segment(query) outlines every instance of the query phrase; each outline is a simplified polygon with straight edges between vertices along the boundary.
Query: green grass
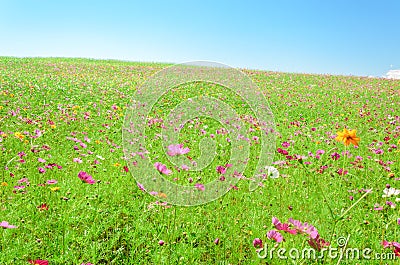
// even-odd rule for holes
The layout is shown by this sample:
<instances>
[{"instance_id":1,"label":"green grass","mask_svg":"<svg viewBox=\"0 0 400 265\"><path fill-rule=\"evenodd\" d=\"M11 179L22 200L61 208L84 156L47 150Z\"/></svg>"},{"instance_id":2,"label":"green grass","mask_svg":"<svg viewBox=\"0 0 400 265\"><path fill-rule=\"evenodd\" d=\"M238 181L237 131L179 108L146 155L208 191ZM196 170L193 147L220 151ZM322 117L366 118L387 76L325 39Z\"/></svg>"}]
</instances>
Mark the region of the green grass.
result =
<instances>
[{"instance_id":1,"label":"green grass","mask_svg":"<svg viewBox=\"0 0 400 265\"><path fill-rule=\"evenodd\" d=\"M255 82L267 99L274 116L277 130L275 147L284 149L281 144L289 141L288 154L307 156L303 165L276 152L273 161L285 161L276 166L281 176L277 179L266 179L257 191L249 192L249 181L239 180L237 187L219 199L204 205L192 207L165 206L155 203L158 199L139 189L133 176L123 168L126 164L121 136L125 113L138 86L155 73L169 65L81 59L49 58L18 58L0 57L0 140L2 177L0 189L0 220L19 227L0 230L1 253L0 264L28 264L28 260L42 259L54 264L234 264L292 264L291 260L259 258L252 243L254 238L261 238L270 250L275 243L266 237L266 233L274 228L270 220L275 216L284 223L289 217L313 224L321 236L337 248L337 238L350 236L347 248L371 248L374 253L393 253L391 249L384 249L381 244L382 240L395 241L400 239L399 206L392 208L384 203L389 200L395 203L395 198L382 198L385 185L400 189L399 149L400 145L400 81L373 78L282 73L242 70ZM178 139L191 149L190 155L195 161L200 152L198 142L214 133L218 156L199 175L192 172L171 175L178 176L177 184L191 185L198 181L205 183L217 178L216 166L226 164L232 151L225 135L218 135L214 132L223 126L220 122L199 116L192 126L186 124ZM176 105L189 98L201 95L227 98L226 102L240 115L251 114L251 110L232 93L219 86L196 82L178 87L174 92L165 94L155 106L154 111L163 117ZM160 155L160 161L168 165L167 156L162 153L162 141L154 138L160 129L146 128L146 143L151 158ZM342 131L344 127L357 130L357 134L361 139L359 148L347 147L333 139L337 131ZM308 247L306 236L282 233L286 241L279 245L287 249ZM244 175L250 178L255 170L260 144L251 144L250 159ZM397 264L390 260L343 260L339 264ZM335 264L340 260L327 257L322 260L299 259L298 264ZM82 182L77 176L80 171L85 171L101 182L91 185ZM47 168L45 173L39 173L38 168L53 162L63 168ZM318 149L326 152L318 159L309 156L309 152L315 154ZM87 145L85 149L67 137L77 138ZM348 175L338 175L337 170L343 167L348 171ZM330 158L335 151L342 156L337 161ZM208 134L202 136L197 129L205 127ZM40 211L37 207L45 203L49 209ZM373 210L376 203L384 207L382 211ZM42 135L34 139L35 130L42 130ZM56 185L45 184L50 179L58 180ZM367 196L359 189L373 189ZM26 177L31 185L17 182ZM26 185L21 191L13 188L18 185ZM356 156L362 157L362 162L354 163ZM256 130L247 137L260 136ZM376 154L374 149L383 149L383 154ZM346 150L351 154L347 158L341 154ZM20 162L19 152L27 153ZM82 163L73 162L73 158L80 158ZM322 173L318 172L322 166L328 166ZM24 137L18 138L15 132L20 132ZM188 182L189 176L195 180L192 184ZM39 162L38 158L46 159L46 163Z\"/></svg>"}]
</instances>

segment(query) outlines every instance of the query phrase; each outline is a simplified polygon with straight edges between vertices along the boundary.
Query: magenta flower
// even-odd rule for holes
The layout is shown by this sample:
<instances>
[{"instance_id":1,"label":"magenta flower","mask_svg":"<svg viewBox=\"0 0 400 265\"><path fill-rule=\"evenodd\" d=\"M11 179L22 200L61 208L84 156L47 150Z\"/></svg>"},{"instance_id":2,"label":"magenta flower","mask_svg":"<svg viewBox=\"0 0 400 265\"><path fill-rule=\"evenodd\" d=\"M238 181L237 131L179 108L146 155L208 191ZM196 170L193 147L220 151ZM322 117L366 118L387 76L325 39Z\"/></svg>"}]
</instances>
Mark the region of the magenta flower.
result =
<instances>
[{"instance_id":1,"label":"magenta flower","mask_svg":"<svg viewBox=\"0 0 400 265\"><path fill-rule=\"evenodd\" d=\"M325 239L320 238L319 234L314 235L316 236L311 236L308 242L310 246L318 251L319 251L325 247L327 247L331 244L329 242L324 240Z\"/></svg>"},{"instance_id":2,"label":"magenta flower","mask_svg":"<svg viewBox=\"0 0 400 265\"><path fill-rule=\"evenodd\" d=\"M79 158L73 158L73 162L80 163L82 163L82 160Z\"/></svg>"},{"instance_id":3,"label":"magenta flower","mask_svg":"<svg viewBox=\"0 0 400 265\"><path fill-rule=\"evenodd\" d=\"M162 246L166 243L162 240L161 240L157 243L161 246Z\"/></svg>"},{"instance_id":4,"label":"magenta flower","mask_svg":"<svg viewBox=\"0 0 400 265\"><path fill-rule=\"evenodd\" d=\"M301 233L305 233L311 236L314 235L318 234L317 229L313 226L312 225L307 223L308 222L303 223L298 220L294 220L293 218L289 218L289 220L288 220L294 227L297 231Z\"/></svg>"},{"instance_id":5,"label":"magenta flower","mask_svg":"<svg viewBox=\"0 0 400 265\"><path fill-rule=\"evenodd\" d=\"M214 240L214 244L218 245L220 240L221 239L217 238Z\"/></svg>"},{"instance_id":6,"label":"magenta flower","mask_svg":"<svg viewBox=\"0 0 400 265\"><path fill-rule=\"evenodd\" d=\"M38 162L43 163L47 162L46 161L46 160L42 158L38 158Z\"/></svg>"},{"instance_id":7,"label":"magenta flower","mask_svg":"<svg viewBox=\"0 0 400 265\"><path fill-rule=\"evenodd\" d=\"M15 186L14 185L14 189L19 190L25 189L25 186L21 185L17 186L19 185Z\"/></svg>"},{"instance_id":8,"label":"magenta flower","mask_svg":"<svg viewBox=\"0 0 400 265\"><path fill-rule=\"evenodd\" d=\"M282 235L278 232L275 230L271 230L267 232L267 237L272 240L276 241L278 243L282 242L284 239Z\"/></svg>"},{"instance_id":9,"label":"magenta flower","mask_svg":"<svg viewBox=\"0 0 400 265\"><path fill-rule=\"evenodd\" d=\"M138 186L140 190L145 191L145 188L144 187L141 183L137 182L137 186Z\"/></svg>"},{"instance_id":10,"label":"magenta flower","mask_svg":"<svg viewBox=\"0 0 400 265\"><path fill-rule=\"evenodd\" d=\"M166 165L163 164L159 162L156 162L154 165L155 168L161 173L166 175L170 175L172 172L171 170L167 169Z\"/></svg>"},{"instance_id":11,"label":"magenta flower","mask_svg":"<svg viewBox=\"0 0 400 265\"><path fill-rule=\"evenodd\" d=\"M46 170L44 168L40 167L38 169L39 173L43 173L42 174L46 172Z\"/></svg>"},{"instance_id":12,"label":"magenta flower","mask_svg":"<svg viewBox=\"0 0 400 265\"><path fill-rule=\"evenodd\" d=\"M336 152L335 152L331 154L331 158L334 160L338 160L340 158L340 154Z\"/></svg>"},{"instance_id":13,"label":"magenta flower","mask_svg":"<svg viewBox=\"0 0 400 265\"><path fill-rule=\"evenodd\" d=\"M253 241L253 246L256 248L261 248L263 247L263 243L261 239L259 238L255 238Z\"/></svg>"},{"instance_id":14,"label":"magenta flower","mask_svg":"<svg viewBox=\"0 0 400 265\"><path fill-rule=\"evenodd\" d=\"M290 146L290 143L286 142L283 142L282 145L282 147L287 148Z\"/></svg>"},{"instance_id":15,"label":"magenta flower","mask_svg":"<svg viewBox=\"0 0 400 265\"><path fill-rule=\"evenodd\" d=\"M89 184L93 184L97 182L93 179L94 178L87 173L82 171L80 171L78 175L79 178L84 182Z\"/></svg>"},{"instance_id":16,"label":"magenta flower","mask_svg":"<svg viewBox=\"0 0 400 265\"><path fill-rule=\"evenodd\" d=\"M176 145L169 145L168 148L170 150L166 153L170 156L174 156L178 155L187 154L190 150L190 149L186 147L185 149L183 146L183 144L178 144Z\"/></svg>"},{"instance_id":17,"label":"magenta flower","mask_svg":"<svg viewBox=\"0 0 400 265\"><path fill-rule=\"evenodd\" d=\"M272 218L272 223L278 231L279 230L284 231L291 234L297 234L297 230L295 229L290 229L289 224L287 223L283 223L283 224L275 217Z\"/></svg>"},{"instance_id":18,"label":"magenta flower","mask_svg":"<svg viewBox=\"0 0 400 265\"><path fill-rule=\"evenodd\" d=\"M4 229L12 229L17 228L17 226L11 225L6 221L2 221L1 223L0 221L0 227L2 227Z\"/></svg>"},{"instance_id":19,"label":"magenta flower","mask_svg":"<svg viewBox=\"0 0 400 265\"><path fill-rule=\"evenodd\" d=\"M204 191L205 190L205 186L204 185L200 183L197 183L193 186L196 188L201 191Z\"/></svg>"},{"instance_id":20,"label":"magenta flower","mask_svg":"<svg viewBox=\"0 0 400 265\"><path fill-rule=\"evenodd\" d=\"M232 167L232 164L226 164L224 168L224 166L220 166L220 165L216 167L216 171L220 174L225 174L227 169L227 168Z\"/></svg>"},{"instance_id":21,"label":"magenta flower","mask_svg":"<svg viewBox=\"0 0 400 265\"><path fill-rule=\"evenodd\" d=\"M58 183L58 181L53 179L52 180L48 180L47 183L48 184L50 185Z\"/></svg>"}]
</instances>

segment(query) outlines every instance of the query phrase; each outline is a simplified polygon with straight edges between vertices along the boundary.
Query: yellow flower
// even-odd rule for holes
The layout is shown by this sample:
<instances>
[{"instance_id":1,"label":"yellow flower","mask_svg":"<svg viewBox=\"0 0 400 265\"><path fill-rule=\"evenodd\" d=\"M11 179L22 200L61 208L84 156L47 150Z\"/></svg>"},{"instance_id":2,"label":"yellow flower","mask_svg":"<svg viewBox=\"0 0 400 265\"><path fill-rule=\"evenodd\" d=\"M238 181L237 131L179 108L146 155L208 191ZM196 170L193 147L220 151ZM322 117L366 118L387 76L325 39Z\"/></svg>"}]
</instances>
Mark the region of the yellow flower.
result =
<instances>
[{"instance_id":1,"label":"yellow flower","mask_svg":"<svg viewBox=\"0 0 400 265\"><path fill-rule=\"evenodd\" d=\"M98 140L95 140L96 145L97 144L98 144L102 143Z\"/></svg>"},{"instance_id":2,"label":"yellow flower","mask_svg":"<svg viewBox=\"0 0 400 265\"><path fill-rule=\"evenodd\" d=\"M3 109L3 106L0 106L0 110Z\"/></svg>"},{"instance_id":3,"label":"yellow flower","mask_svg":"<svg viewBox=\"0 0 400 265\"><path fill-rule=\"evenodd\" d=\"M21 133L19 132L15 132L17 133L14 133L14 135L16 138L23 139L25 136Z\"/></svg>"},{"instance_id":4,"label":"yellow flower","mask_svg":"<svg viewBox=\"0 0 400 265\"><path fill-rule=\"evenodd\" d=\"M8 135L5 133L1 133L0 136L3 138L7 138Z\"/></svg>"},{"instance_id":5,"label":"yellow flower","mask_svg":"<svg viewBox=\"0 0 400 265\"><path fill-rule=\"evenodd\" d=\"M56 124L55 126L54 124L50 126L53 130L54 129L56 128Z\"/></svg>"},{"instance_id":6,"label":"yellow flower","mask_svg":"<svg viewBox=\"0 0 400 265\"><path fill-rule=\"evenodd\" d=\"M121 164L117 162L117 163L114 164L115 167L119 167Z\"/></svg>"},{"instance_id":7,"label":"yellow flower","mask_svg":"<svg viewBox=\"0 0 400 265\"><path fill-rule=\"evenodd\" d=\"M61 189L59 188L61 187L54 187L50 188L51 190L51 191L55 192Z\"/></svg>"},{"instance_id":8,"label":"yellow flower","mask_svg":"<svg viewBox=\"0 0 400 265\"><path fill-rule=\"evenodd\" d=\"M2 186L6 187L7 185L8 187L8 183L6 182L2 182L1 185Z\"/></svg>"},{"instance_id":9,"label":"yellow flower","mask_svg":"<svg viewBox=\"0 0 400 265\"><path fill-rule=\"evenodd\" d=\"M341 142L342 142L347 146L351 144L358 146L358 144L360 140L360 138L356 136L356 130L350 130L350 131L345 128L344 128L342 132L337 132L338 136L334 139Z\"/></svg>"}]
</instances>

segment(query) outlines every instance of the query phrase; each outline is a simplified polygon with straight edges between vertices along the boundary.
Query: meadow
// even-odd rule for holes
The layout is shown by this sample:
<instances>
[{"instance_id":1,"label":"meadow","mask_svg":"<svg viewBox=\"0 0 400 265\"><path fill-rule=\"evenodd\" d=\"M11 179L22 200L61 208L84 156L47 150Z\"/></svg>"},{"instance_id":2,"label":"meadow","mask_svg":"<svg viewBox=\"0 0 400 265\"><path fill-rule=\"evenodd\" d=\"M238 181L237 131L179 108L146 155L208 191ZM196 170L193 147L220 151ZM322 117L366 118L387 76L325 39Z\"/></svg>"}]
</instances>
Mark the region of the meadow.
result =
<instances>
[{"instance_id":1,"label":"meadow","mask_svg":"<svg viewBox=\"0 0 400 265\"><path fill-rule=\"evenodd\" d=\"M154 108L155 117L146 129L146 146L150 158L156 158L174 173L166 176L172 182L194 186L201 192L204 184L218 178L239 178L226 195L206 204L194 206L176 206L165 202L165 194L149 194L136 180L123 149L122 129L126 112L132 104L132 96L145 80L170 65L155 63L141 63L105 60L54 58L22 58L0 57L0 165L2 169L0 184L0 264L288 264L397 264L400 252L400 207L395 206L400 202L400 81L365 77L282 73L243 69L264 95L274 116L276 136L272 166L280 172L277 178L265 177L255 191L249 192L249 179L254 173L261 145L260 132L249 117L254 114L235 94L215 85L200 83L187 84L164 96ZM192 162L200 156L199 144L203 138L213 139L217 147L217 155L201 173L174 168L163 150L159 135L163 116L180 102L202 94L221 98L246 120L250 153L246 169L231 176L225 174L230 153L235 152L227 139L229 135L220 122L200 117L183 127L178 140L191 150L185 156ZM301 250L312 248L320 258L302 257ZM360 257L340 255L348 250L360 250ZM328 248L337 248L336 256L322 252ZM287 249L278 256L278 249ZM341 134L348 138L337 138Z\"/></svg>"}]
</instances>

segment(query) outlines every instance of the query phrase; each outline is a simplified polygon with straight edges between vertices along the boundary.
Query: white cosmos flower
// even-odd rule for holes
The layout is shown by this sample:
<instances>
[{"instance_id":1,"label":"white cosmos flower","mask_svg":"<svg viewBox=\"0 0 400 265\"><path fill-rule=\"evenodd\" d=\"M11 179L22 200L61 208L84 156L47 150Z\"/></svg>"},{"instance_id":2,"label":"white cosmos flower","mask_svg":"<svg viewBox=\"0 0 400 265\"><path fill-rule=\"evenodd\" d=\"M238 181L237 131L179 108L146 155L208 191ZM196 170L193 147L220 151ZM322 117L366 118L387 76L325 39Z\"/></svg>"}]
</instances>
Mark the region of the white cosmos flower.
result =
<instances>
[{"instance_id":1,"label":"white cosmos flower","mask_svg":"<svg viewBox=\"0 0 400 265\"><path fill-rule=\"evenodd\" d=\"M279 172L275 167L271 166L266 166L265 168L267 171L267 176L271 178L275 179L279 177Z\"/></svg>"},{"instance_id":2,"label":"white cosmos flower","mask_svg":"<svg viewBox=\"0 0 400 265\"><path fill-rule=\"evenodd\" d=\"M387 189L389 188L385 188L383 191L384 195L383 193L382 197L387 197L396 196L400 194L400 190L396 189L391 187L392 188Z\"/></svg>"}]
</instances>

